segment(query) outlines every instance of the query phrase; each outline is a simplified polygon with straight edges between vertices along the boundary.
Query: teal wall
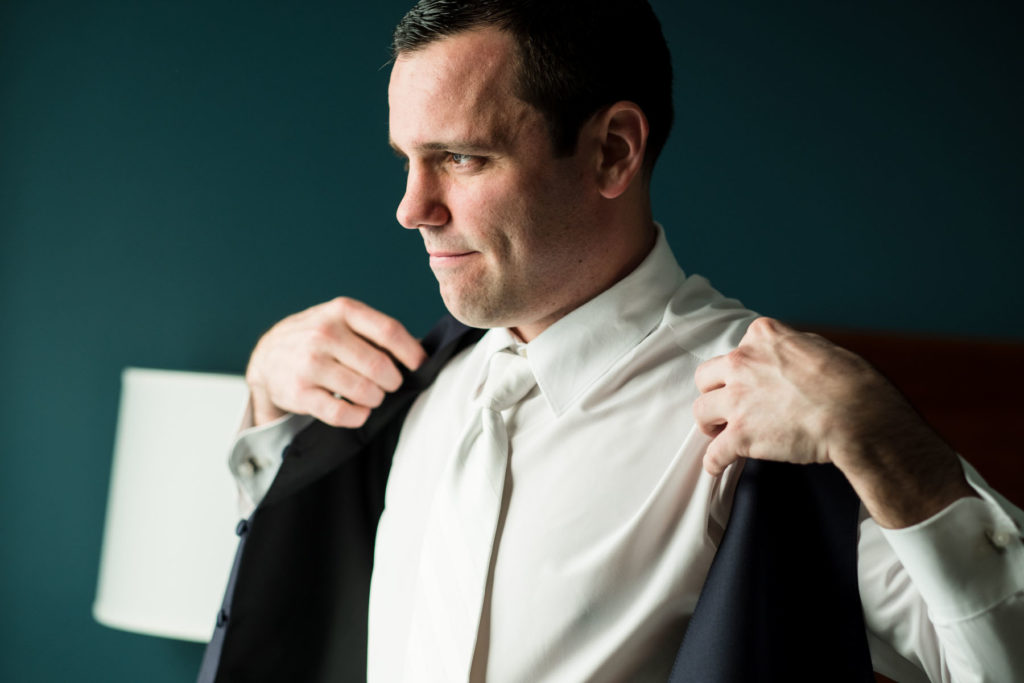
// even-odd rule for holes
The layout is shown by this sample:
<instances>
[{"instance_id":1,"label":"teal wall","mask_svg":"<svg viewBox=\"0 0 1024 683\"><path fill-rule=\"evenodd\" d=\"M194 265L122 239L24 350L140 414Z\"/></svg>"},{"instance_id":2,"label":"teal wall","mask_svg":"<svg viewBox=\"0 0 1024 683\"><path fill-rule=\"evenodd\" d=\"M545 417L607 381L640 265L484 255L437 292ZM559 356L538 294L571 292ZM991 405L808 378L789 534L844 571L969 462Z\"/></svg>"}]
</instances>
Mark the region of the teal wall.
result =
<instances>
[{"instance_id":1,"label":"teal wall","mask_svg":"<svg viewBox=\"0 0 1024 683\"><path fill-rule=\"evenodd\" d=\"M122 366L241 372L258 333L288 312L342 293L366 300L422 332L441 310L418 237L398 228L392 213L401 194L402 169L386 148L385 65L390 28L406 8L406 0L379 0L353 12L342 2L57 0L1 0L0 5L0 627L0 681L165 682L191 680L200 657L200 647L120 632L95 624L91 617ZM655 180L655 208L683 265L765 313L805 322L1024 339L1021 221L1024 217L1024 91L1018 3L857 2L789 2L769 11L759 1L679 2L657 1L676 60L678 124Z\"/></svg>"}]
</instances>

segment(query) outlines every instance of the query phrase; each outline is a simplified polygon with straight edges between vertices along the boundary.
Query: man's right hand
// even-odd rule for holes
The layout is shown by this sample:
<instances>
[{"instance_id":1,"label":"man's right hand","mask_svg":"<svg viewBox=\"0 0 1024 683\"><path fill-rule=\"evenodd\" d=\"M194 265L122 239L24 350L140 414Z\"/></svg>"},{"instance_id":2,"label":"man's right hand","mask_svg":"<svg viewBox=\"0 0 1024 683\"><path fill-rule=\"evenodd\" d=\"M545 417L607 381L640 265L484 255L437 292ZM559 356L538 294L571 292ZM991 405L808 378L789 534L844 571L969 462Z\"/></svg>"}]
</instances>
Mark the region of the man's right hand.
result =
<instances>
[{"instance_id":1,"label":"man's right hand","mask_svg":"<svg viewBox=\"0 0 1024 683\"><path fill-rule=\"evenodd\" d=\"M414 371L427 358L423 348L397 320L383 314L356 300L340 297L288 317L276 324L258 342L251 356L246 375L252 398L254 424L260 425L289 413L308 414L330 425L341 427L359 427L365 422L372 408L380 404L386 393L397 389L403 380L395 360Z\"/></svg>"}]
</instances>

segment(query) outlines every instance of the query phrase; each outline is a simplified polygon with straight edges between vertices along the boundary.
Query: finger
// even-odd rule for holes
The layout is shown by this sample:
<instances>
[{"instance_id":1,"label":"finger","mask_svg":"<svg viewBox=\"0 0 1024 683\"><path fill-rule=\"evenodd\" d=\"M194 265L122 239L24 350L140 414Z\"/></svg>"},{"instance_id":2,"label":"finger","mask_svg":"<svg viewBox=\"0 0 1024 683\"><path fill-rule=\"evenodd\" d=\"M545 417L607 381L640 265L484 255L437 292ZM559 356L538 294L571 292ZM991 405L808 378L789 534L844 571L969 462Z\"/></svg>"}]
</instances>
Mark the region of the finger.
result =
<instances>
[{"instance_id":1,"label":"finger","mask_svg":"<svg viewBox=\"0 0 1024 683\"><path fill-rule=\"evenodd\" d=\"M421 345L405 328L400 322L358 301L347 299L345 317L351 329L361 336L387 352L408 368L413 371L420 366L427 356Z\"/></svg>"},{"instance_id":2,"label":"finger","mask_svg":"<svg viewBox=\"0 0 1024 683\"><path fill-rule=\"evenodd\" d=\"M309 396L310 405L307 412L318 420L335 427L358 428L365 423L370 413L370 408L354 405L342 399L337 399L324 390L317 390Z\"/></svg>"},{"instance_id":3,"label":"finger","mask_svg":"<svg viewBox=\"0 0 1024 683\"><path fill-rule=\"evenodd\" d=\"M721 388L699 396L693 403L693 414L698 427L704 434L714 437L727 425L730 403L725 389Z\"/></svg>"},{"instance_id":4,"label":"finger","mask_svg":"<svg viewBox=\"0 0 1024 683\"><path fill-rule=\"evenodd\" d=\"M332 342L329 351L337 365L348 368L386 392L394 391L400 386L403 380L401 373L391 356L354 332L348 332L345 336Z\"/></svg>"},{"instance_id":5,"label":"finger","mask_svg":"<svg viewBox=\"0 0 1024 683\"><path fill-rule=\"evenodd\" d=\"M741 457L741 452L734 436L734 432L727 427L713 438L706 451L702 462L704 469L713 476L720 476L726 468Z\"/></svg>"},{"instance_id":6,"label":"finger","mask_svg":"<svg viewBox=\"0 0 1024 683\"><path fill-rule=\"evenodd\" d=\"M730 362L727 355L722 355L711 359L702 363L697 367L694 377L697 388L702 394L726 386L725 377L730 366Z\"/></svg>"},{"instance_id":7,"label":"finger","mask_svg":"<svg viewBox=\"0 0 1024 683\"><path fill-rule=\"evenodd\" d=\"M317 372L319 387L331 394L342 397L351 403L370 408L375 408L383 401L385 394L384 390L375 383L357 372L333 360L322 363Z\"/></svg>"},{"instance_id":8,"label":"finger","mask_svg":"<svg viewBox=\"0 0 1024 683\"><path fill-rule=\"evenodd\" d=\"M773 317L762 316L754 319L756 320L747 328L743 338L739 341L739 345L762 342L772 337L779 337L797 332L792 328L779 322Z\"/></svg>"}]
</instances>

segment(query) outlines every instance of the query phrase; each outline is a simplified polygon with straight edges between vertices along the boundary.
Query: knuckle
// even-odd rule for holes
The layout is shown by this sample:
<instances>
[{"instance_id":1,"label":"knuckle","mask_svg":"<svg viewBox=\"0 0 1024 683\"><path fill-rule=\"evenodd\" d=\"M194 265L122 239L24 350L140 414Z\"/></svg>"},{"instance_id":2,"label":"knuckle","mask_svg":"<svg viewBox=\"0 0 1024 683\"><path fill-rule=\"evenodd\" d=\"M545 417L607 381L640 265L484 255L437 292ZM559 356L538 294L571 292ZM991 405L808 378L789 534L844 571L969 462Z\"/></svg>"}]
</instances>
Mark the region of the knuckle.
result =
<instances>
[{"instance_id":1,"label":"knuckle","mask_svg":"<svg viewBox=\"0 0 1024 683\"><path fill-rule=\"evenodd\" d=\"M394 341L400 337L404 329L400 323L396 320L391 318L387 318L380 323L380 334L385 339Z\"/></svg>"},{"instance_id":2,"label":"knuckle","mask_svg":"<svg viewBox=\"0 0 1024 683\"><path fill-rule=\"evenodd\" d=\"M347 422L349 415L349 404L340 399L335 399L326 411L330 419L331 423L337 426L348 426Z\"/></svg>"},{"instance_id":3,"label":"knuckle","mask_svg":"<svg viewBox=\"0 0 1024 683\"><path fill-rule=\"evenodd\" d=\"M288 387L294 391L298 391L315 386L319 365L319 355L313 351L306 353L299 353L290 358L290 362L286 372L280 373L279 385Z\"/></svg>"},{"instance_id":4,"label":"knuckle","mask_svg":"<svg viewBox=\"0 0 1024 683\"><path fill-rule=\"evenodd\" d=\"M722 468L720 462L719 449L715 447L716 443L713 441L705 453L703 460L704 467L710 474L719 474Z\"/></svg>"},{"instance_id":5,"label":"knuckle","mask_svg":"<svg viewBox=\"0 0 1024 683\"><path fill-rule=\"evenodd\" d=\"M367 370L370 376L375 378L382 377L389 375L392 363L388 357L382 353L377 352L370 356L367 363Z\"/></svg>"},{"instance_id":6,"label":"knuckle","mask_svg":"<svg viewBox=\"0 0 1024 683\"><path fill-rule=\"evenodd\" d=\"M748 328L748 334L759 337L775 336L778 332L778 322L773 318L762 316L752 321Z\"/></svg>"},{"instance_id":7,"label":"knuckle","mask_svg":"<svg viewBox=\"0 0 1024 683\"><path fill-rule=\"evenodd\" d=\"M747 351L741 347L737 347L725 355L726 365L730 370L734 371L739 369L745 365L747 358Z\"/></svg>"},{"instance_id":8,"label":"knuckle","mask_svg":"<svg viewBox=\"0 0 1024 683\"><path fill-rule=\"evenodd\" d=\"M312 345L317 347L321 346L330 340L332 336L332 330L330 324L325 321L319 321L309 330L309 340Z\"/></svg>"},{"instance_id":9,"label":"knuckle","mask_svg":"<svg viewBox=\"0 0 1024 683\"><path fill-rule=\"evenodd\" d=\"M726 466L728 462L728 457L723 448L719 448L711 453L710 459L714 466L717 472L721 472Z\"/></svg>"},{"instance_id":10,"label":"knuckle","mask_svg":"<svg viewBox=\"0 0 1024 683\"><path fill-rule=\"evenodd\" d=\"M351 406L342 399L330 399L323 408L320 418L325 422L337 427L348 427L351 420L349 414Z\"/></svg>"},{"instance_id":11,"label":"knuckle","mask_svg":"<svg viewBox=\"0 0 1024 683\"><path fill-rule=\"evenodd\" d=\"M695 370L694 376L699 380L712 373L718 361L718 356L704 361L699 364Z\"/></svg>"},{"instance_id":12,"label":"knuckle","mask_svg":"<svg viewBox=\"0 0 1024 683\"><path fill-rule=\"evenodd\" d=\"M709 421L707 405L704 394L695 400L692 405L692 413L695 419L703 428Z\"/></svg>"},{"instance_id":13,"label":"knuckle","mask_svg":"<svg viewBox=\"0 0 1024 683\"><path fill-rule=\"evenodd\" d=\"M345 296L337 296L329 302L329 308L336 314L342 316L346 315L352 309L352 299Z\"/></svg>"},{"instance_id":14,"label":"knuckle","mask_svg":"<svg viewBox=\"0 0 1024 683\"><path fill-rule=\"evenodd\" d=\"M360 398L359 403L365 405L374 407L379 404L383 397L383 392L371 381L362 377L356 379L353 389L354 393Z\"/></svg>"},{"instance_id":15,"label":"knuckle","mask_svg":"<svg viewBox=\"0 0 1024 683\"><path fill-rule=\"evenodd\" d=\"M765 317L757 317L749 326L748 331L759 333L763 333L770 330L769 318Z\"/></svg>"}]
</instances>

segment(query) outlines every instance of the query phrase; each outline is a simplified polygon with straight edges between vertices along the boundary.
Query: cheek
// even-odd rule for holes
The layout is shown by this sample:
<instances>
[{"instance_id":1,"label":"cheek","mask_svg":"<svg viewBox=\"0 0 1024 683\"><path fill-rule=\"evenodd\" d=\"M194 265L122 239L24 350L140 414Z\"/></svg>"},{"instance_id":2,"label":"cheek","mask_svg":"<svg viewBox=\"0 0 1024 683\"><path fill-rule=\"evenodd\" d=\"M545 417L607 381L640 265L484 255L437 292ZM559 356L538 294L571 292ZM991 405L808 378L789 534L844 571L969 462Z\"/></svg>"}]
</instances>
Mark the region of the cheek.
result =
<instances>
[{"instance_id":1,"label":"cheek","mask_svg":"<svg viewBox=\"0 0 1024 683\"><path fill-rule=\"evenodd\" d=\"M567 260L573 260L586 245L580 241L579 231L587 226L579 210L582 189L578 171L569 163L546 166L521 169L516 173L508 173L453 189L449 204L461 233L478 249L485 250L491 263L510 265L524 277L537 278L556 265L565 268Z\"/></svg>"},{"instance_id":2,"label":"cheek","mask_svg":"<svg viewBox=\"0 0 1024 683\"><path fill-rule=\"evenodd\" d=\"M531 201L527 208L531 235L552 257L559 255L564 256L566 252L576 252L587 247L587 240L580 240L580 231L587 227L580 204L582 190L578 182L574 182L574 178L556 175L549 175L544 182L536 185L530 189Z\"/></svg>"},{"instance_id":3,"label":"cheek","mask_svg":"<svg viewBox=\"0 0 1024 683\"><path fill-rule=\"evenodd\" d=\"M526 247L531 240L529 235L533 221L530 215L530 193L518 187L505 185L498 187L492 186L477 188L472 192L467 192L459 198L460 221L464 231L479 247L488 249L504 260Z\"/></svg>"}]
</instances>

